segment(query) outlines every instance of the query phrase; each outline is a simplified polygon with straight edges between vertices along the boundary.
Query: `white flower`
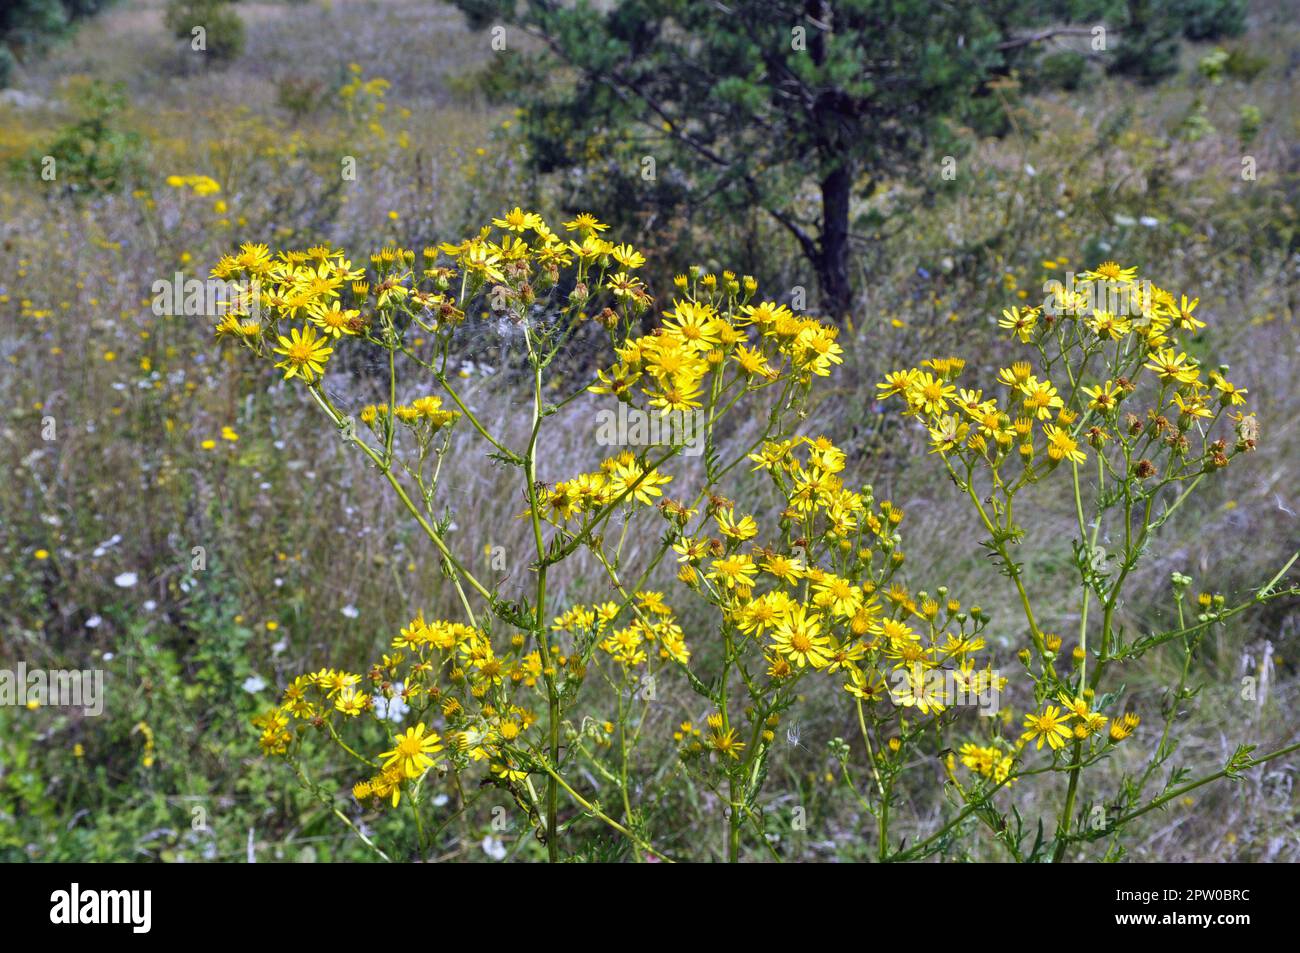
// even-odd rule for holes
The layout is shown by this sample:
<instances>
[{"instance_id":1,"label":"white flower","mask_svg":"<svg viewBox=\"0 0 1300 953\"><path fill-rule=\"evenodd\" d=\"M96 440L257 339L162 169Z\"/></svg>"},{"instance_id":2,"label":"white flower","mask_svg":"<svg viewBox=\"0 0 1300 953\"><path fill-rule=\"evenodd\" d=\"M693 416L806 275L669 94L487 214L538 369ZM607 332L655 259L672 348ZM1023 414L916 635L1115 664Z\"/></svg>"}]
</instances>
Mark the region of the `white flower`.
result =
<instances>
[{"instance_id":1,"label":"white flower","mask_svg":"<svg viewBox=\"0 0 1300 953\"><path fill-rule=\"evenodd\" d=\"M1155 228L1160 224L1157 218L1150 216L1143 216L1139 218L1139 224L1147 228Z\"/></svg>"},{"instance_id":2,"label":"white flower","mask_svg":"<svg viewBox=\"0 0 1300 953\"><path fill-rule=\"evenodd\" d=\"M494 860L499 861L505 858L507 852L503 842L489 835L484 838L481 844L482 849L488 857Z\"/></svg>"},{"instance_id":3,"label":"white flower","mask_svg":"<svg viewBox=\"0 0 1300 953\"><path fill-rule=\"evenodd\" d=\"M359 615L359 610L353 605L350 604L345 606L340 610L342 615L349 619L356 619Z\"/></svg>"},{"instance_id":4,"label":"white flower","mask_svg":"<svg viewBox=\"0 0 1300 953\"><path fill-rule=\"evenodd\" d=\"M132 588L137 584L138 580L137 574L133 572L124 572L115 577L114 581L117 586L123 588Z\"/></svg>"},{"instance_id":5,"label":"white flower","mask_svg":"<svg viewBox=\"0 0 1300 953\"><path fill-rule=\"evenodd\" d=\"M241 686L245 692L252 694L259 692L266 688L267 683L260 676L252 675L244 680Z\"/></svg>"},{"instance_id":6,"label":"white flower","mask_svg":"<svg viewBox=\"0 0 1300 953\"><path fill-rule=\"evenodd\" d=\"M107 551L118 544L122 538L120 534L114 534L113 536L97 545L92 554L93 557L98 558L106 554Z\"/></svg>"},{"instance_id":7,"label":"white flower","mask_svg":"<svg viewBox=\"0 0 1300 953\"><path fill-rule=\"evenodd\" d=\"M96 614L87 619L85 623L85 627L92 629L98 628L102 623L102 618Z\"/></svg>"}]
</instances>

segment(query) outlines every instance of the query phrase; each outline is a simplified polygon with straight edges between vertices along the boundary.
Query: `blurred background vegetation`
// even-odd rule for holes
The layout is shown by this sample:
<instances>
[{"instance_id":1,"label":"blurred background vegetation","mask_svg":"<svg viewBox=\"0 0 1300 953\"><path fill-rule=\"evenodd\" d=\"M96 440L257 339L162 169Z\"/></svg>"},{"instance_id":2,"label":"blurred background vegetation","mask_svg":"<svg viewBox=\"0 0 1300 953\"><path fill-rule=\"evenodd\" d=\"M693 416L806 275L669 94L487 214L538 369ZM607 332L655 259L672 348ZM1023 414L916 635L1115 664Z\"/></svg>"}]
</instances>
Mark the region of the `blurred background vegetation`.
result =
<instances>
[{"instance_id":1,"label":"blurred background vegetation","mask_svg":"<svg viewBox=\"0 0 1300 953\"><path fill-rule=\"evenodd\" d=\"M1272 576L1297 541L1297 345L1300 31L1285 0L1004 2L934 6L920 2L800 4L767 19L717 4L639 0L588 6L388 0L217 3L212 0L20 0L0 13L0 447L11 468L0 488L0 666L105 669L109 694L105 715L0 706L0 859L327 860L371 857L333 815L343 809L365 830L407 823L351 804L349 772L323 754L307 766L309 786L259 756L249 720L300 670L362 664L415 613L456 616L429 548L302 397L214 347L209 318L153 314L151 284L179 272L199 277L242 240L299 248L327 238L361 256L391 241L415 248L460 238L515 204L556 217L589 210L646 250L652 290L692 263L756 275L766 296L824 306L843 319L846 356L810 426L852 450L849 479L869 482L908 511L912 571L989 610L1004 667L1016 650L1015 613L994 570L977 555L978 529L921 451L923 437L873 397L881 374L935 354L960 353L987 376L1011 354L993 317L1010 304L1039 299L1044 281L1114 258L1202 301L1209 323L1195 347L1228 362L1260 413L1262 448L1164 531L1124 621L1139 630L1166 618L1171 571L1232 598ZM1201 691L1180 716L1179 766L1220 765L1241 739L1272 749L1294 738L1300 606L1274 602L1203 649ZM1281 762L1144 819L1130 856L1144 860L1298 860L1296 765ZM829 699L810 694L769 785L773 845L788 859L857 859L862 855L858 804L826 776L837 769L826 743L851 732ZM445 473L456 543L487 566L492 546L520 556L505 588L525 584L528 545L499 470L464 452ZM1035 600L1063 607L1043 628L1069 627L1072 514L1044 492L1026 546ZM488 329L466 341L461 374L483 420L520 439L511 371L519 341ZM527 827L497 830L488 801L446 824L443 858L539 857ZM549 480L595 464L592 421L577 412L545 455ZM675 724L704 715L686 690L656 706L645 759L672 759ZM681 845L716 839L697 791L656 801ZM1173 655L1125 686L1148 724L1158 724ZM376 376L344 352L329 384L350 407L375 399ZM906 805L903 822L928 827L942 804L937 761L933 797ZM831 14L842 30L827 44L810 24L798 59L791 26ZM617 857L622 848L580 824L590 857ZM594 578L569 578L563 601L600 598ZM794 803L808 810L808 831L791 832L779 812ZM208 175L219 193L167 181ZM1241 676L1259 679L1259 698L1241 701ZM1059 796L1026 784L1024 805ZM589 371L592 354L572 354L573 373ZM206 24L205 51L192 48L196 22ZM339 175L344 157L356 160L355 182ZM1136 759L1156 744L1139 732Z\"/></svg>"}]
</instances>

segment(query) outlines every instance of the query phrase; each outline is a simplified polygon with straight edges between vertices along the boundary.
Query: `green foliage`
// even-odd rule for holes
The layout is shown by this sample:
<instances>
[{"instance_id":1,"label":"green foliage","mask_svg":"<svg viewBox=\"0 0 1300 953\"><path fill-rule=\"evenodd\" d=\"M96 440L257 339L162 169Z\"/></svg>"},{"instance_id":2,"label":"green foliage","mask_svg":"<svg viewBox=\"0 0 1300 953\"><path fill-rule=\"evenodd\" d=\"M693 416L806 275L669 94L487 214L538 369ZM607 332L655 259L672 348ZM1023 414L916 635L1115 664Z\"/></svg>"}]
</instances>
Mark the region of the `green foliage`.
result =
<instances>
[{"instance_id":1,"label":"green foliage","mask_svg":"<svg viewBox=\"0 0 1300 953\"><path fill-rule=\"evenodd\" d=\"M491 92L508 83L511 100L524 107L523 131L537 172L579 171L583 206L622 210L617 226L643 244L652 244L647 225L686 220L698 225L706 252L716 226L759 211L786 233L815 272L826 310L838 318L853 305L850 266L855 209L886 185L940 189L934 157L961 155L966 130L998 136L1013 128L1000 87L1013 71L1033 71L1043 42L1075 22L1085 32L1100 18L1123 25L1125 38L1112 66L1146 80L1166 75L1176 63L1175 19L1151 0L1119 4L1007 0L936 5L908 0L853 0L849 2L736 2L725 5L668 0L635 0L601 9L583 1L575 4L517 4L510 0L457 0L472 28L506 25L506 46L484 87ZM1082 56L1060 53L1043 67L1047 81L1075 89L1082 81ZM519 26L547 41L537 52L516 48ZM1226 29L1232 18L1207 16L1204 29Z\"/></svg>"},{"instance_id":2,"label":"green foliage","mask_svg":"<svg viewBox=\"0 0 1300 953\"><path fill-rule=\"evenodd\" d=\"M0 6L0 87L6 86L11 77L13 68L19 58L27 54L40 54L53 42L68 34L76 20L94 15L110 4L113 0L14 0Z\"/></svg>"},{"instance_id":3,"label":"green foliage","mask_svg":"<svg viewBox=\"0 0 1300 953\"><path fill-rule=\"evenodd\" d=\"M1246 0L1174 0L1170 7L1173 18L1181 27L1183 37L1193 41L1209 41L1241 35L1244 31L1247 6Z\"/></svg>"},{"instance_id":4,"label":"green foliage","mask_svg":"<svg viewBox=\"0 0 1300 953\"><path fill-rule=\"evenodd\" d=\"M1223 68L1228 76L1243 82L1252 82L1270 63L1266 56L1253 54L1248 48L1238 46L1228 51L1228 56Z\"/></svg>"},{"instance_id":5,"label":"green foliage","mask_svg":"<svg viewBox=\"0 0 1300 953\"><path fill-rule=\"evenodd\" d=\"M1077 91L1085 85L1089 77L1088 62L1085 56L1077 52L1067 50L1048 54L1041 59L1035 80L1038 87L1059 89L1070 92Z\"/></svg>"},{"instance_id":6,"label":"green foliage","mask_svg":"<svg viewBox=\"0 0 1300 953\"><path fill-rule=\"evenodd\" d=\"M317 109L321 102L325 87L323 82L317 79L289 76L278 81L276 92L277 104L297 119L309 114Z\"/></svg>"},{"instance_id":7,"label":"green foliage","mask_svg":"<svg viewBox=\"0 0 1300 953\"><path fill-rule=\"evenodd\" d=\"M109 85L96 80L77 95L80 117L61 131L40 155L31 157L25 165L40 175L46 155L55 159L55 182L72 192L93 193L117 191L138 171L144 147L141 139L136 133L122 128L119 119L127 104L125 89L121 84Z\"/></svg>"},{"instance_id":8,"label":"green foliage","mask_svg":"<svg viewBox=\"0 0 1300 953\"><path fill-rule=\"evenodd\" d=\"M228 62L238 57L243 50L245 39L244 23L226 0L169 0L165 16L165 24L179 40L194 41L194 29L200 27L205 31L203 37L204 47L202 52L217 62Z\"/></svg>"}]
</instances>

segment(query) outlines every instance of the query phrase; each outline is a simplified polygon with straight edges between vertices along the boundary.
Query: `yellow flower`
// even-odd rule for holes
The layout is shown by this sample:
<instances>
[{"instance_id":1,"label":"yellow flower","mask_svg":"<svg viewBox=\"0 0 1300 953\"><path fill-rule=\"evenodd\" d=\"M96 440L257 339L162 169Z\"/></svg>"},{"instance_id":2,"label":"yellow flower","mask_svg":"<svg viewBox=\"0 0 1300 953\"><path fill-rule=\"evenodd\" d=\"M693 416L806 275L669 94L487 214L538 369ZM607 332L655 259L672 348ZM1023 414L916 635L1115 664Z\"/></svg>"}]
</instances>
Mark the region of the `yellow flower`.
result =
<instances>
[{"instance_id":1,"label":"yellow flower","mask_svg":"<svg viewBox=\"0 0 1300 953\"><path fill-rule=\"evenodd\" d=\"M832 654L829 637L820 634L821 625L817 616L807 612L803 606L796 605L790 611L787 617L779 623L772 637L775 650L800 668L811 665L815 669L825 668L830 662Z\"/></svg>"},{"instance_id":2,"label":"yellow flower","mask_svg":"<svg viewBox=\"0 0 1300 953\"><path fill-rule=\"evenodd\" d=\"M572 220L562 224L565 229L571 231L578 231L582 233L606 231L608 225L600 223L595 217L588 213L581 213Z\"/></svg>"},{"instance_id":3,"label":"yellow flower","mask_svg":"<svg viewBox=\"0 0 1300 953\"><path fill-rule=\"evenodd\" d=\"M733 589L739 586L751 587L756 575L756 569L750 556L741 553L712 561L713 571L707 574L707 578L715 581L728 589Z\"/></svg>"},{"instance_id":4,"label":"yellow flower","mask_svg":"<svg viewBox=\"0 0 1300 953\"><path fill-rule=\"evenodd\" d=\"M744 514L738 522L735 518L734 510L729 508L725 511L719 511L715 516L720 531L723 535L735 540L742 541L750 539L757 535L758 527L752 516Z\"/></svg>"},{"instance_id":5,"label":"yellow flower","mask_svg":"<svg viewBox=\"0 0 1300 953\"><path fill-rule=\"evenodd\" d=\"M1014 307L1009 310L1003 310L1002 317L998 322L1000 327L1012 331L1017 336L1021 343L1029 343L1037 323L1039 309L1033 308L1022 309Z\"/></svg>"},{"instance_id":6,"label":"yellow flower","mask_svg":"<svg viewBox=\"0 0 1300 953\"><path fill-rule=\"evenodd\" d=\"M1049 381L1039 381L1036 377L1031 375L1018 386L1022 394L1026 410L1042 421L1050 418L1053 410L1064 406L1064 401L1059 395L1054 385Z\"/></svg>"},{"instance_id":7,"label":"yellow flower","mask_svg":"<svg viewBox=\"0 0 1300 953\"><path fill-rule=\"evenodd\" d=\"M289 337L279 336L280 347L274 349L275 353L283 355L284 359L274 366L285 370L285 380L291 379L296 376L308 382L323 374L323 367L333 349L325 345L326 338L318 337L313 328L309 327L302 331L296 328L291 329Z\"/></svg>"},{"instance_id":8,"label":"yellow flower","mask_svg":"<svg viewBox=\"0 0 1300 953\"><path fill-rule=\"evenodd\" d=\"M343 335L355 335L361 328L360 311L351 309L343 309L339 301L334 299L328 308L319 307L309 311L309 320L323 331L326 336L337 338Z\"/></svg>"},{"instance_id":9,"label":"yellow flower","mask_svg":"<svg viewBox=\"0 0 1300 953\"><path fill-rule=\"evenodd\" d=\"M431 730L426 736L424 723L419 723L417 726L397 735L394 740L394 748L379 755L387 760L383 763L384 768L397 767L407 779L417 778L434 763L428 755L441 750L440 737Z\"/></svg>"},{"instance_id":10,"label":"yellow flower","mask_svg":"<svg viewBox=\"0 0 1300 953\"><path fill-rule=\"evenodd\" d=\"M1162 381L1191 384L1199 377L1199 370L1194 363L1189 363L1188 356L1184 353L1175 354L1174 349L1165 349L1155 353L1144 367L1155 372Z\"/></svg>"},{"instance_id":11,"label":"yellow flower","mask_svg":"<svg viewBox=\"0 0 1300 953\"><path fill-rule=\"evenodd\" d=\"M1086 454L1080 449L1077 441L1066 431L1051 424L1046 424L1043 429L1048 441L1048 455L1051 460L1058 461L1065 460L1076 464L1085 462Z\"/></svg>"},{"instance_id":12,"label":"yellow flower","mask_svg":"<svg viewBox=\"0 0 1300 953\"><path fill-rule=\"evenodd\" d=\"M1112 261L1108 261L1099 265L1094 269L1086 271L1079 276L1081 280L1090 281L1106 281L1124 284L1132 283L1137 273L1136 267L1125 268Z\"/></svg>"},{"instance_id":13,"label":"yellow flower","mask_svg":"<svg viewBox=\"0 0 1300 953\"><path fill-rule=\"evenodd\" d=\"M1090 398L1088 408L1105 413L1115 409L1122 396L1120 388L1111 380L1107 380L1095 387L1083 387L1082 392Z\"/></svg>"},{"instance_id":14,"label":"yellow flower","mask_svg":"<svg viewBox=\"0 0 1300 953\"><path fill-rule=\"evenodd\" d=\"M514 232L523 232L534 228L543 222L541 218L537 213L523 211L519 206L505 214L504 218L495 218L491 221L495 226Z\"/></svg>"},{"instance_id":15,"label":"yellow flower","mask_svg":"<svg viewBox=\"0 0 1300 953\"><path fill-rule=\"evenodd\" d=\"M1066 723L1069 716L1062 716L1060 708L1048 705L1042 714L1026 714L1024 723L1026 730L1021 737L1025 741L1037 741L1036 748L1041 749L1045 739L1052 750L1060 750L1072 737L1072 732Z\"/></svg>"},{"instance_id":16,"label":"yellow flower","mask_svg":"<svg viewBox=\"0 0 1300 953\"><path fill-rule=\"evenodd\" d=\"M734 728L724 730L719 727L713 730L708 737L708 742L711 747L722 755L738 760L740 752L745 748L745 744L738 739Z\"/></svg>"}]
</instances>

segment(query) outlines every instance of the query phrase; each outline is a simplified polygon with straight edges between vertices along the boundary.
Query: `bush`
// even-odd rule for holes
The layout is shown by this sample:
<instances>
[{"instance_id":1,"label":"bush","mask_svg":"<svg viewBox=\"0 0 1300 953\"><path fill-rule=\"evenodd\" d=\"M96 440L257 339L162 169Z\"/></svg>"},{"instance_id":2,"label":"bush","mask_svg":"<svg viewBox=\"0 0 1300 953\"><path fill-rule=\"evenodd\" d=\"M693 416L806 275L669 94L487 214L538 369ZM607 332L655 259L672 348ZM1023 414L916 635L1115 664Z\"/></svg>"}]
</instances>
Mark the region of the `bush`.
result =
<instances>
[{"instance_id":1,"label":"bush","mask_svg":"<svg viewBox=\"0 0 1300 953\"><path fill-rule=\"evenodd\" d=\"M1038 66L1036 77L1036 85L1042 88L1053 88L1073 92L1084 86L1088 76L1088 62L1086 57L1074 51L1061 51L1044 56Z\"/></svg>"},{"instance_id":2,"label":"bush","mask_svg":"<svg viewBox=\"0 0 1300 953\"><path fill-rule=\"evenodd\" d=\"M186 40L195 52L203 52L219 62L228 62L241 55L245 40L244 23L225 0L170 0L165 16L165 24L178 39ZM194 30L202 28L202 34L196 36Z\"/></svg>"},{"instance_id":3,"label":"bush","mask_svg":"<svg viewBox=\"0 0 1300 953\"><path fill-rule=\"evenodd\" d=\"M30 158L28 168L35 165L39 174L46 156L54 158L55 181L69 191L94 193L117 191L138 171L144 145L138 134L120 127L119 118L128 103L123 84L108 85L95 81L76 94L82 115L73 123L64 128L41 154Z\"/></svg>"},{"instance_id":4,"label":"bush","mask_svg":"<svg viewBox=\"0 0 1300 953\"><path fill-rule=\"evenodd\" d=\"M1239 36L1244 31L1247 6L1245 0L1177 0L1170 6L1173 19L1182 26L1183 36L1192 41L1211 41L1227 37Z\"/></svg>"}]
</instances>

